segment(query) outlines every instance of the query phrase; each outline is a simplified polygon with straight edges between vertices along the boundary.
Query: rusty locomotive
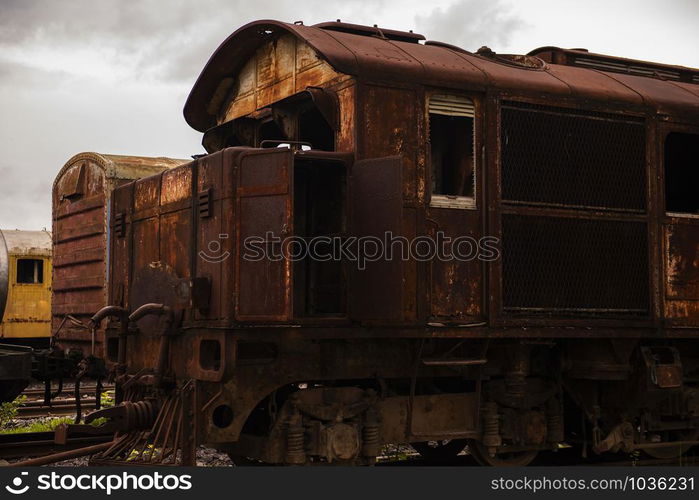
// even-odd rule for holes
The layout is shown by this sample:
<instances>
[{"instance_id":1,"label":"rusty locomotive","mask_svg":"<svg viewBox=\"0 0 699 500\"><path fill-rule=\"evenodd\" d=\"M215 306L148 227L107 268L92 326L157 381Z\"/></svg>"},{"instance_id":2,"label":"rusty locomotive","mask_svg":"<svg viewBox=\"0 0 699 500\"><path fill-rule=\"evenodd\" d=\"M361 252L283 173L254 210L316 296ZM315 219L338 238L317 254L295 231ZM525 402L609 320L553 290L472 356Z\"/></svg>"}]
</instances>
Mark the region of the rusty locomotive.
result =
<instances>
[{"instance_id":1,"label":"rusty locomotive","mask_svg":"<svg viewBox=\"0 0 699 500\"><path fill-rule=\"evenodd\" d=\"M314 26L260 20L238 29L216 50L199 77L183 109L187 122L202 134L207 156L116 187L107 200L109 221L103 260L107 267L107 306L92 317L91 326L104 332L103 353L116 381L118 405L87 417L106 416L120 438L92 459L93 463L192 463L195 446L208 442L233 456L276 464L373 464L384 443L412 443L426 458L458 454L465 446L484 465L522 465L565 442L597 452L641 450L658 457L674 456L699 443L699 128L699 70L548 46L524 55L500 55L484 47L474 53L412 33L332 21ZM325 243L371 237L373 242L389 233L405 242L445 237L449 251L460 237L498 242L494 258L454 259L373 257L360 266L348 259L291 258L287 238ZM247 259L249 240L282 258ZM56 248L55 262L65 261Z\"/></svg>"}]
</instances>

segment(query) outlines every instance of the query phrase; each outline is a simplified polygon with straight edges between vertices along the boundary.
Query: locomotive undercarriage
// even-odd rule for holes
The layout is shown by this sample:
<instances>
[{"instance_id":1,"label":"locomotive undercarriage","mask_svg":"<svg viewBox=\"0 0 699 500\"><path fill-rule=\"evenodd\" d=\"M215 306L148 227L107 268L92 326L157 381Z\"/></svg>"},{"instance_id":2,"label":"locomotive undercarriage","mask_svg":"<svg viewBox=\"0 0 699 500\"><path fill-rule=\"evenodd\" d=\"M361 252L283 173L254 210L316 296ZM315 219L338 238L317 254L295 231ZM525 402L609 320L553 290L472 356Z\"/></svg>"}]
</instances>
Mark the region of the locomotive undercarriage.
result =
<instances>
[{"instance_id":1,"label":"locomotive undercarriage","mask_svg":"<svg viewBox=\"0 0 699 500\"><path fill-rule=\"evenodd\" d=\"M130 370L117 381L126 387L124 405L148 407L149 417L125 422L123 409L105 410L91 417L121 415L121 434L140 434L144 450L157 435L180 433L161 447L172 448L172 459L187 458L177 448L189 438L227 451L237 463L250 460L273 464L304 465L372 465L386 443L413 443L426 459L455 457L467 444L471 455L485 465L527 465L542 450L554 451L565 445L578 446L585 455L642 450L654 457L677 457L699 441L699 391L696 386L696 361L688 343L666 341L579 339L560 340L408 339L281 339L258 342L240 339L224 341L225 359L236 360L221 367L220 381L194 380L167 370L157 376L148 369ZM171 339L170 357L188 350L200 335L188 332Z\"/></svg>"}]
</instances>

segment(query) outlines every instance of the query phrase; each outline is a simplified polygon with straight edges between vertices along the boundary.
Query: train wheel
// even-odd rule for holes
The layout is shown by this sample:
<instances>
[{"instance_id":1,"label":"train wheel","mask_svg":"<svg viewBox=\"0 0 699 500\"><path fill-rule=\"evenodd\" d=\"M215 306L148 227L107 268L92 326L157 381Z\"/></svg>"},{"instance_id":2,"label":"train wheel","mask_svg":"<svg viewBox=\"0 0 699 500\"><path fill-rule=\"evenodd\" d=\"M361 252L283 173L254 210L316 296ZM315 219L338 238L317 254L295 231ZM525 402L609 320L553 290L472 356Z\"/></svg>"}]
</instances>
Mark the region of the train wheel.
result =
<instances>
[{"instance_id":1,"label":"train wheel","mask_svg":"<svg viewBox=\"0 0 699 500\"><path fill-rule=\"evenodd\" d=\"M497 453L494 457L490 455L484 446L480 443L476 441L470 441L469 446L470 454L480 465L500 467L509 466L525 466L529 464L535 459L538 454L536 450L529 451L507 452Z\"/></svg>"},{"instance_id":2,"label":"train wheel","mask_svg":"<svg viewBox=\"0 0 699 500\"><path fill-rule=\"evenodd\" d=\"M464 439L452 439L454 440L431 441L411 443L411 445L425 460L432 461L437 461L453 459L455 457L465 448L468 443L468 441Z\"/></svg>"},{"instance_id":3,"label":"train wheel","mask_svg":"<svg viewBox=\"0 0 699 500\"><path fill-rule=\"evenodd\" d=\"M658 459L667 459L678 458L688 452L691 446L678 445L659 448L651 448L643 450L650 457ZM695 429L690 429L686 430L671 432L668 437L673 440L684 441L693 441L699 439L699 430Z\"/></svg>"}]
</instances>

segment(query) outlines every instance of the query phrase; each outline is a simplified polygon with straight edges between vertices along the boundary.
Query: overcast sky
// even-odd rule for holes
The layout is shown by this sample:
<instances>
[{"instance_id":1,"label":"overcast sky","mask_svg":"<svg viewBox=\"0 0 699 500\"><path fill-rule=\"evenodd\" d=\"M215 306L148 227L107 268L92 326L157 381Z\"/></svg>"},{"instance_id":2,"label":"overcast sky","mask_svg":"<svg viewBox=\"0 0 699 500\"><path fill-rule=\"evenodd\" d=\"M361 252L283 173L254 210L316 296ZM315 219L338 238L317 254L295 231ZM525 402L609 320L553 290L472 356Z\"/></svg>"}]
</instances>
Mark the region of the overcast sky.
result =
<instances>
[{"instance_id":1,"label":"overcast sky","mask_svg":"<svg viewBox=\"0 0 699 500\"><path fill-rule=\"evenodd\" d=\"M181 114L189 90L212 52L231 32L249 21L268 18L308 24L340 18L344 21L419 32L431 39L456 44L473 51L484 44L501 53L525 53L538 46L585 47L592 51L695 67L699 67L699 0L585 0L440 0L427 2L412 0L248 0L142 0L0 0L0 227L30 229L51 228L50 190L56 173L69 157L81 151L185 158L202 151L200 134L189 128Z\"/></svg>"}]
</instances>

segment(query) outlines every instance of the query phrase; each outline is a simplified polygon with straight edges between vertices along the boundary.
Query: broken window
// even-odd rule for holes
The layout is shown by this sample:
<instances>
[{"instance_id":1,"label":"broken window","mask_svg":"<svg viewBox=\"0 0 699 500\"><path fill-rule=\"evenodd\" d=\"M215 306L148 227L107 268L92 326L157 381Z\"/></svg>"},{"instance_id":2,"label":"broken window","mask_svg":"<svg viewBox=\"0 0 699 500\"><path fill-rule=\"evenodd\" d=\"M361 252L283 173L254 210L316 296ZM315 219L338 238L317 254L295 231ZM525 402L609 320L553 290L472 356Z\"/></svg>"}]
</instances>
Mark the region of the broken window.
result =
<instances>
[{"instance_id":1,"label":"broken window","mask_svg":"<svg viewBox=\"0 0 699 500\"><path fill-rule=\"evenodd\" d=\"M39 284L43 283L43 260L37 259L19 259L17 262L17 283L24 284Z\"/></svg>"},{"instance_id":2,"label":"broken window","mask_svg":"<svg viewBox=\"0 0 699 500\"><path fill-rule=\"evenodd\" d=\"M429 145L432 180L432 205L441 206L470 207L474 205L475 191L474 103L471 99L459 96L435 95L429 99Z\"/></svg>"},{"instance_id":3,"label":"broken window","mask_svg":"<svg viewBox=\"0 0 699 500\"><path fill-rule=\"evenodd\" d=\"M279 125L273 119L269 119L259 124L258 135L258 146L263 148L263 141L275 141L271 144L265 144L264 147L276 146L278 143L288 139Z\"/></svg>"},{"instance_id":4,"label":"broken window","mask_svg":"<svg viewBox=\"0 0 699 500\"><path fill-rule=\"evenodd\" d=\"M299 140L310 143L313 149L327 151L334 151L334 131L327 122L318 108L314 105L300 112L299 117Z\"/></svg>"},{"instance_id":5,"label":"broken window","mask_svg":"<svg viewBox=\"0 0 699 500\"><path fill-rule=\"evenodd\" d=\"M699 185L699 134L679 133L675 132L668 135L665 141L665 195L666 211L673 213L699 214L699 197L696 190Z\"/></svg>"}]
</instances>

